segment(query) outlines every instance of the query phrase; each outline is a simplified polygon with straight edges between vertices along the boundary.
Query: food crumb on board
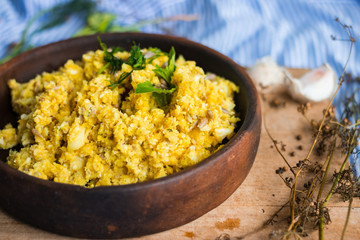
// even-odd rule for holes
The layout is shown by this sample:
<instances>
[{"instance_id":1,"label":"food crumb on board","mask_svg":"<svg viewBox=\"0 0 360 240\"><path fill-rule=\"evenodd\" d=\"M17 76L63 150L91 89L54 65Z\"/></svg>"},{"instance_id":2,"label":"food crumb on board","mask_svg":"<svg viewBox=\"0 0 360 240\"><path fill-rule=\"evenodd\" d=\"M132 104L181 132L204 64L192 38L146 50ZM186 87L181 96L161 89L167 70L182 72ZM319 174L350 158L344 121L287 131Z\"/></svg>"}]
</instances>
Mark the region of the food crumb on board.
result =
<instances>
[{"instance_id":1,"label":"food crumb on board","mask_svg":"<svg viewBox=\"0 0 360 240\"><path fill-rule=\"evenodd\" d=\"M190 238L194 238L196 236L195 233L191 232L185 232L184 235L185 237Z\"/></svg>"},{"instance_id":2,"label":"food crumb on board","mask_svg":"<svg viewBox=\"0 0 360 240\"><path fill-rule=\"evenodd\" d=\"M232 230L239 227L240 225L240 219L238 218L227 218L226 220L221 222L217 222L215 223L215 227L220 230L224 230L227 229Z\"/></svg>"}]
</instances>

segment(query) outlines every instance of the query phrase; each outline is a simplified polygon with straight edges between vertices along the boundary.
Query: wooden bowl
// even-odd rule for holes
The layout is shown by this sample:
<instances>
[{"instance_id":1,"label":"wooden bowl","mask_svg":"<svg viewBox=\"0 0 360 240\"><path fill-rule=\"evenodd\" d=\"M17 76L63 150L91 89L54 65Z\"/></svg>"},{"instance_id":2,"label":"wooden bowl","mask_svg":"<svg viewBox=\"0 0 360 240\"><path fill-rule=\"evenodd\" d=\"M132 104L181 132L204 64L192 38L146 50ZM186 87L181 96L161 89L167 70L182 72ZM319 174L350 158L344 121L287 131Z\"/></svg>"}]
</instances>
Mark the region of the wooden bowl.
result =
<instances>
[{"instance_id":1,"label":"wooden bowl","mask_svg":"<svg viewBox=\"0 0 360 240\"><path fill-rule=\"evenodd\" d=\"M181 172L162 178L141 183L119 186L98 187L91 189L78 186L47 181L30 176L10 167L5 163L8 151L1 150L0 156L0 205L4 210L20 220L39 228L63 235L88 238L111 238L134 237L159 232L185 224L201 216L216 207L228 198L245 179L253 163L259 143L261 124L260 103L254 85L245 72L237 64L227 57L207 47L180 37L138 33L101 34L101 39L109 46L118 46L129 49L133 41L140 43L142 47L158 47L167 52L173 45L178 54L182 54L187 60L194 60L206 71L211 71L236 83L240 88L240 92L235 98L237 109L240 113L241 122L237 132L224 147L200 163ZM0 129L8 122L16 123L16 116L12 110L7 80L14 78L20 82L26 82L41 72L54 70L65 63L66 59L79 59L86 51L100 49L96 36L87 36L58 42L34 49L18 56L0 67Z\"/></svg>"}]
</instances>

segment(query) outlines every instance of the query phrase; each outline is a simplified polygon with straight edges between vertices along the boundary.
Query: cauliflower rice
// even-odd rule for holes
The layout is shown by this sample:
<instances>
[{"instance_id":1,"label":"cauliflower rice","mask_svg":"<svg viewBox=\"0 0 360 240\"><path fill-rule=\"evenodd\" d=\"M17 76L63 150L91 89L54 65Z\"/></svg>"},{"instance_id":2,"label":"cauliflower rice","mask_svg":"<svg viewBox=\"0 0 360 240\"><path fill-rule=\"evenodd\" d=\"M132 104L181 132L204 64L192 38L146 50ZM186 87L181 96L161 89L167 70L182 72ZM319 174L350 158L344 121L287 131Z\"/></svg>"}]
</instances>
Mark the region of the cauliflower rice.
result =
<instances>
[{"instance_id":1,"label":"cauliflower rice","mask_svg":"<svg viewBox=\"0 0 360 240\"><path fill-rule=\"evenodd\" d=\"M145 69L133 71L123 84L113 89L109 87L109 80L119 77L121 73L133 70L131 66L124 63L120 71L113 74L108 72L98 73L105 66L103 50L96 50L84 54L81 61L68 60L63 67L51 73L45 72L26 83L18 83L14 78L7 83L11 90L13 110L20 115L17 128L8 123L0 133L0 148L8 149L21 144L20 150L11 149L7 161L9 165L32 176L57 182L74 184L90 187L108 185L130 184L163 177L185 169L201 161L219 149L224 139L232 136L239 119L234 109L234 92L238 92L238 87L232 82L212 74L208 75L193 61L187 61L181 56L176 61L176 69L172 76L172 82L177 88L172 96L171 103L165 107L159 107L151 93L136 94L134 90L139 83L149 81L155 85L160 84L160 80L153 70L156 65L161 66L168 61L168 56L160 56L151 62L147 62ZM118 52L118 58L128 59L130 52ZM143 49L143 54L149 50Z\"/></svg>"}]
</instances>

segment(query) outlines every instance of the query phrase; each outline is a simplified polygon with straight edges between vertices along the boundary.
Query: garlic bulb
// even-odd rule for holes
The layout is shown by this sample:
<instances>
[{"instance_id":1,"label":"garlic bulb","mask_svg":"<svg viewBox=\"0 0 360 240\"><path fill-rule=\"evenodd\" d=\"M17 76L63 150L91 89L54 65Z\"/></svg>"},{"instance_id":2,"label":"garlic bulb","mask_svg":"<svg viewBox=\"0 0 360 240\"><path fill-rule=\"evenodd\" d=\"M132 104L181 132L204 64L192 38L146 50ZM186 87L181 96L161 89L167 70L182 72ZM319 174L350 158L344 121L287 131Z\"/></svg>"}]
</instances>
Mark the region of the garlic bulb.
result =
<instances>
[{"instance_id":1,"label":"garlic bulb","mask_svg":"<svg viewBox=\"0 0 360 240\"><path fill-rule=\"evenodd\" d=\"M300 102L309 102L307 101L315 102L319 102L329 98L333 95L337 86L337 79L336 75L334 71L328 64L325 64L305 74L300 78L298 79L290 77L287 78L285 84L287 85L289 93L294 99Z\"/></svg>"}]
</instances>

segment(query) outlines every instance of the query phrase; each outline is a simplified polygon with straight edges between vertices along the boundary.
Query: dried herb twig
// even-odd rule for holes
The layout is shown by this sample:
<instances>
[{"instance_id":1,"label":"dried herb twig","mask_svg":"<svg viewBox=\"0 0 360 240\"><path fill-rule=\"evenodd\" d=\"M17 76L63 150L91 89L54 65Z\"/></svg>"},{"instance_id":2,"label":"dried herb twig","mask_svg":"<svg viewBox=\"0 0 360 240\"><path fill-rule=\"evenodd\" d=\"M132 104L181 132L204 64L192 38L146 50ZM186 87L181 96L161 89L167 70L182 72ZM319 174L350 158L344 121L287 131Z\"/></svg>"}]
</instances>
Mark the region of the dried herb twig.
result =
<instances>
[{"instance_id":1,"label":"dried herb twig","mask_svg":"<svg viewBox=\"0 0 360 240\"><path fill-rule=\"evenodd\" d=\"M319 122L309 119L305 112L311 107L307 104L298 108L298 110L312 126L315 131L314 138L306 155L306 157L298 162L295 167L291 167L289 162L277 146L278 142L273 138L268 129L265 121L265 129L275 148L291 171L294 178L291 182L286 180L281 173L277 172L284 182L290 189L290 193L289 200L286 205L289 206L290 224L281 239L300 239L301 236L306 236L305 225L310 222L319 229L319 239L324 239L324 225L331 222L327 204L334 193L340 193L348 196L349 206L343 231L342 238L344 237L350 216L352 198L360 192L360 184L354 181L350 173L345 181L343 176L352 170L346 169L347 163L351 155L354 155L354 151L358 143L360 120L356 118L360 115L360 106L356 103L354 95L346 101L346 107L341 121L336 120L334 112L333 102L341 87L344 81L345 71L349 62L355 40L352 34L351 27L343 24L337 19L336 19L348 35L350 43L350 48L348 57L345 63L335 92L326 108L323 112L323 116ZM337 151L339 142L341 142L341 147L342 151L345 155L337 174L334 175L330 189L323 199L325 185L328 180L330 168L333 163L335 151ZM329 151L326 158L322 163L312 162L312 154L316 148L319 154L325 151ZM302 174L305 170L310 171L310 179L304 185L305 191L299 186L300 178L309 177ZM339 186L343 186L346 189L341 191ZM353 119L355 123L351 123L349 119ZM316 198L313 196L317 192ZM330 141L330 147L327 146ZM338 141L339 137L342 141Z\"/></svg>"}]
</instances>

